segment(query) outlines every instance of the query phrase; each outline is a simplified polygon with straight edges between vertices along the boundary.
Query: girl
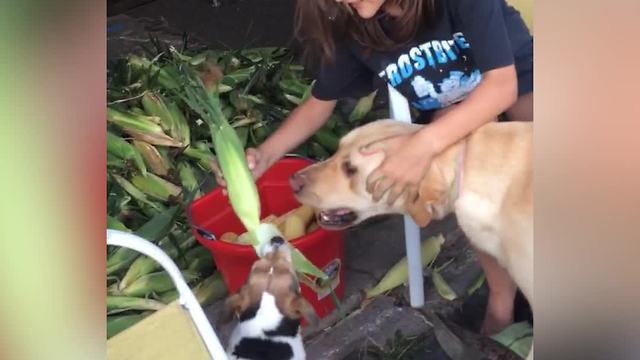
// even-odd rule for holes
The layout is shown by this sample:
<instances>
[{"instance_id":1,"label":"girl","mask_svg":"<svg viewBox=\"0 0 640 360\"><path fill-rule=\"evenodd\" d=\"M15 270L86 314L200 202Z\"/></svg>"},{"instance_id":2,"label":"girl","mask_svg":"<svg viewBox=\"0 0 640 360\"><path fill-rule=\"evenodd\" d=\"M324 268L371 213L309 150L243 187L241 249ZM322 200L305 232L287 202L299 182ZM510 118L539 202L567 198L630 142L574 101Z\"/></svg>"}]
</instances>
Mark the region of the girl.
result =
<instances>
[{"instance_id":1,"label":"girl","mask_svg":"<svg viewBox=\"0 0 640 360\"><path fill-rule=\"evenodd\" d=\"M434 156L484 124L495 120L501 113L511 120L531 121L533 117L533 40L519 14L503 0L297 0L296 19L296 36L304 46L306 59L316 59L317 74L311 97L292 112L279 129L258 148L247 150L248 164L256 178L285 154L305 141L326 122L340 98L362 96L389 83L409 100L410 104L421 112L418 121L427 125L413 135L396 137L384 142L387 159L368 178L368 187L376 200L388 191L391 199L414 191ZM478 253L490 289L489 302L481 332L489 334L499 331L513 321L513 305L516 289L506 272L489 256ZM223 184L218 172L218 181Z\"/></svg>"}]
</instances>

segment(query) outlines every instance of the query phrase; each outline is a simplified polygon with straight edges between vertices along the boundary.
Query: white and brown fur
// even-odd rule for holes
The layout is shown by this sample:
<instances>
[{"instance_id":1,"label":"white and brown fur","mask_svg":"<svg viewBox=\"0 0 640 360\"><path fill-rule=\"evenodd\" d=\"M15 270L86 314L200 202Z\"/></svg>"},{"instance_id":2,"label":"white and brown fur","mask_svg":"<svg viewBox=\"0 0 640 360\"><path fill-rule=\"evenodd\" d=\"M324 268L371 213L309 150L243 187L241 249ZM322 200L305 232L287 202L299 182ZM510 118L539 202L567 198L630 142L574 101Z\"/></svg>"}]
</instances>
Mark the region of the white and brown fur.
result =
<instances>
[{"instance_id":1,"label":"white and brown fur","mask_svg":"<svg viewBox=\"0 0 640 360\"><path fill-rule=\"evenodd\" d=\"M223 321L230 321L234 314L239 320L231 335L227 349L228 355L231 359L244 360L304 360L306 356L300 332L301 318L311 323L317 322L317 317L312 307L301 295L298 281L292 266L289 245L280 238L274 238L263 252L264 256L253 264L248 280L238 292L227 299L222 316Z\"/></svg>"},{"instance_id":2,"label":"white and brown fur","mask_svg":"<svg viewBox=\"0 0 640 360\"><path fill-rule=\"evenodd\" d=\"M533 249L532 138L533 130L532 123L519 122L489 123L434 158L419 187L418 201L408 204L402 197L389 206L384 196L379 202L374 202L371 195L366 191L366 178L385 158L384 151L367 156L359 152L361 148L396 135L410 134L420 129L419 125L408 124L390 120L380 120L354 130L341 139L339 149L330 159L307 168L294 175L291 180L298 200L329 213L333 210L347 208L353 212L355 220L347 225L353 225L373 216L394 213L408 214L421 226L425 226L433 219L438 219L454 212L461 228L474 246L494 257L508 272L533 307ZM451 191L461 175L460 192L456 197ZM528 358L534 358L532 350ZM463 158L463 162L459 166L458 161Z\"/></svg>"}]
</instances>

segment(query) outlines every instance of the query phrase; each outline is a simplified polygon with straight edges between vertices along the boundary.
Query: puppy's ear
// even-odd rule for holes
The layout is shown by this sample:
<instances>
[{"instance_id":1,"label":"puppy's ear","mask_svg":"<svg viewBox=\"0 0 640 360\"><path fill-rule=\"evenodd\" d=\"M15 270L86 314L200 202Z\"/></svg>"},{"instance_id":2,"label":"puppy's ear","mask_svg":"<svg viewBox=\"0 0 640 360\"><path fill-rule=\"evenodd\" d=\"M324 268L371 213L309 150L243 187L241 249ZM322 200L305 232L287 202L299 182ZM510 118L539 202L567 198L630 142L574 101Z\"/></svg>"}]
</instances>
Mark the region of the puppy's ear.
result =
<instances>
[{"instance_id":1,"label":"puppy's ear","mask_svg":"<svg viewBox=\"0 0 640 360\"><path fill-rule=\"evenodd\" d=\"M307 323L312 326L317 326L319 319L313 308L309 302L300 295L296 295L298 296L293 297L289 303L285 307L285 313L288 317L296 319L300 318L304 318Z\"/></svg>"},{"instance_id":2,"label":"puppy's ear","mask_svg":"<svg viewBox=\"0 0 640 360\"><path fill-rule=\"evenodd\" d=\"M241 313L248 308L249 304L249 299L242 290L241 291L227 298L219 314L219 321L222 323L228 323L237 315Z\"/></svg>"}]
</instances>

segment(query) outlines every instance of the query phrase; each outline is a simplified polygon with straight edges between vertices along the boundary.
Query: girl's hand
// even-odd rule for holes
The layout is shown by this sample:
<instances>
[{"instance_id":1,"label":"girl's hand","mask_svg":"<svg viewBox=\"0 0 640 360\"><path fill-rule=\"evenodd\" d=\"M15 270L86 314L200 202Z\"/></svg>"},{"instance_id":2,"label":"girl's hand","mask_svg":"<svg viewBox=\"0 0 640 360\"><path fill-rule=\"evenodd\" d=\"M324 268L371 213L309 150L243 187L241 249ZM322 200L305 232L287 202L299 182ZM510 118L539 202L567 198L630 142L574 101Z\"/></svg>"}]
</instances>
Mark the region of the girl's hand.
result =
<instances>
[{"instance_id":1,"label":"girl's hand","mask_svg":"<svg viewBox=\"0 0 640 360\"><path fill-rule=\"evenodd\" d=\"M252 148L247 148L246 151L246 157L249 169L251 170L254 179L258 179L271 165L271 164L267 157L258 149ZM215 160L211 163L211 167L216 178L218 185L224 188L226 188L226 184L224 180L223 175L217 162ZM222 190L225 192L226 194L226 190Z\"/></svg>"},{"instance_id":2,"label":"girl's hand","mask_svg":"<svg viewBox=\"0 0 640 360\"><path fill-rule=\"evenodd\" d=\"M373 200L377 202L388 192L387 202L390 206L402 195L410 202L415 201L418 195L418 186L430 166L433 155L424 140L413 134L392 137L372 144L360 150L363 155L369 155L381 151L386 154L385 161L367 177L367 191L373 195Z\"/></svg>"}]
</instances>

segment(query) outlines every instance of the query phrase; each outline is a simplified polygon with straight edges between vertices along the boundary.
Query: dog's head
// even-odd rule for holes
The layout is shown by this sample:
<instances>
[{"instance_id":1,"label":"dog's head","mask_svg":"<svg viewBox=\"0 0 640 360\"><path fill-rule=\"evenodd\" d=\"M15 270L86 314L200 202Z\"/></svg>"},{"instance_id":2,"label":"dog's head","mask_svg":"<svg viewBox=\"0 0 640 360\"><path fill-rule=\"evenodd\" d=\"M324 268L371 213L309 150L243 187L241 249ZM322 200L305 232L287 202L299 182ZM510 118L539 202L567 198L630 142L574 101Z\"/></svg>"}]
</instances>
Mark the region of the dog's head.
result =
<instances>
[{"instance_id":1,"label":"dog's head","mask_svg":"<svg viewBox=\"0 0 640 360\"><path fill-rule=\"evenodd\" d=\"M392 205L387 205L386 194L379 202L374 202L371 195L366 189L367 176L383 162L385 155L382 151L372 154L362 155L361 149L394 136L410 134L418 130L419 126L391 120L380 120L355 129L340 140L339 149L331 158L303 169L292 176L290 182L297 200L321 210L316 217L320 226L331 229L342 229L356 224L377 215L396 213L405 213L411 215L418 225L425 226L432 218L427 205L432 197L434 202L440 195L440 189L431 188L432 184L438 183L425 178L419 189L420 200L415 203L405 203L405 199L401 197Z\"/></svg>"},{"instance_id":2,"label":"dog's head","mask_svg":"<svg viewBox=\"0 0 640 360\"><path fill-rule=\"evenodd\" d=\"M247 321L263 315L264 319L257 319L264 328L279 328L283 323L294 324L296 329L301 318L312 324L317 323L318 319L311 305L304 299L300 293L299 283L291 262L291 247L280 237L274 237L262 250L264 255L253 264L248 280L239 291L227 299L222 314L222 322L229 322L235 314L242 321Z\"/></svg>"}]
</instances>

